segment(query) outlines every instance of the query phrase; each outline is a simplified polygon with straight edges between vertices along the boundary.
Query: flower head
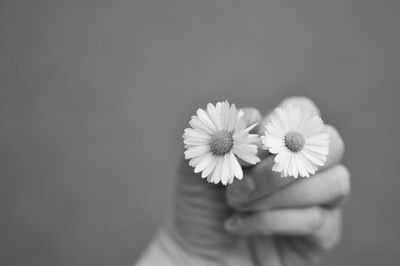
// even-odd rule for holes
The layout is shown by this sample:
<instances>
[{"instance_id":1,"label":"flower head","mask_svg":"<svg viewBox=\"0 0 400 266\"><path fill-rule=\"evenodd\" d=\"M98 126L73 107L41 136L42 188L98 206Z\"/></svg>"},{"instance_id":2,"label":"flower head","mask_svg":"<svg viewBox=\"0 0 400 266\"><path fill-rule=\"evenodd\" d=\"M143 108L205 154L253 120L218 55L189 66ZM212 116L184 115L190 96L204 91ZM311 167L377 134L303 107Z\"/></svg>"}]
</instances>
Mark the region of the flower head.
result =
<instances>
[{"instance_id":1,"label":"flower head","mask_svg":"<svg viewBox=\"0 0 400 266\"><path fill-rule=\"evenodd\" d=\"M193 172L198 173L202 172L201 177L206 179L206 176L208 181L216 184L220 182L225 185L233 182L234 178L242 179L243 175L242 169L239 163L238 158L250 164L256 164L261 160L256 156L257 152L257 146L256 144L259 140L258 135L249 133L257 124L248 126L244 118L244 114L242 110L237 110L234 104L230 105L227 101L224 102L219 102L215 105L209 103L206 110L198 109L196 115L192 117L189 123L192 128L186 128L183 135L185 147L185 159L190 159L189 165L195 168Z\"/></svg>"},{"instance_id":2,"label":"flower head","mask_svg":"<svg viewBox=\"0 0 400 266\"><path fill-rule=\"evenodd\" d=\"M261 137L264 149L269 150L269 153L276 154L275 163L273 167L273 171L280 172L282 177L292 176L296 178L299 176L304 177L308 177L316 172L319 166L323 166L325 164L329 150L329 135L323 132L324 128L324 124L320 117L297 107L289 105L283 108L277 108L274 112L269 122L265 127L265 135Z\"/></svg>"}]
</instances>

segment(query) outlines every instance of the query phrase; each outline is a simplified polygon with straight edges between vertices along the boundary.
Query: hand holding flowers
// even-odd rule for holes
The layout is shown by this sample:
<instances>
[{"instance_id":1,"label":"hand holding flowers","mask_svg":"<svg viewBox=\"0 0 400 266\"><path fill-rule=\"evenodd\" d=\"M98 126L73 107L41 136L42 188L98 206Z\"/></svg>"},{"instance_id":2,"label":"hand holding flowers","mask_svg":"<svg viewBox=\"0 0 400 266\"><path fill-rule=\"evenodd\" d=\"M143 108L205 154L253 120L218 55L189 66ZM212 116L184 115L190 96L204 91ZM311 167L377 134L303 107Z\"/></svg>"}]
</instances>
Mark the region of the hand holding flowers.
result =
<instances>
[{"instance_id":1,"label":"hand holding flowers","mask_svg":"<svg viewBox=\"0 0 400 266\"><path fill-rule=\"evenodd\" d=\"M209 144L209 149L200 148L184 154L189 160L193 160L190 167L187 161L182 161L177 184L177 192L173 212L139 265L269 265L308 265L318 259L324 251L332 248L340 240L341 224L341 202L350 192L349 174L345 167L339 164L344 148L343 143L337 131L329 125L320 128L310 133L311 125L320 125L315 116L319 116L319 111L311 101L305 98L295 97L283 101L279 107L282 111L289 110L289 116L282 113L280 118L276 113L262 118L255 109L243 109L243 115L237 110L237 120L232 106L219 107L229 113L230 118L214 129L229 129L226 135L219 133L213 142L210 141L213 133L209 128L200 129L210 134L201 133L202 141L196 142L194 135L201 126L198 122L206 119L201 111L197 113L199 120L193 119L191 124L193 131L185 136L185 145ZM292 122L302 117L303 127L298 122L293 129L284 121L273 120L287 117ZM296 158L287 151L277 159L285 147L292 152L307 151L300 159ZM202 161L209 156L223 156L221 167L211 160ZM261 149L262 144L253 137L256 132L263 137L263 145L266 150ZM303 116L292 110L289 106L301 108ZM282 178L281 176L297 176L311 176L308 178ZM289 132L303 133L303 139L292 133L285 139ZM241 164L242 175L233 158ZM308 143L306 139L319 136ZM248 127L258 122L256 128ZM224 184L233 183L225 187L217 182ZM212 183L204 182L202 176ZM188 150L195 146L187 146ZM292 115L298 118L292 120ZM228 170L230 165L236 165ZM273 138L268 139L269 133ZM257 145L256 152L253 145ZM303 163L306 158L308 164ZM240 121L243 117L245 122Z\"/></svg>"}]
</instances>

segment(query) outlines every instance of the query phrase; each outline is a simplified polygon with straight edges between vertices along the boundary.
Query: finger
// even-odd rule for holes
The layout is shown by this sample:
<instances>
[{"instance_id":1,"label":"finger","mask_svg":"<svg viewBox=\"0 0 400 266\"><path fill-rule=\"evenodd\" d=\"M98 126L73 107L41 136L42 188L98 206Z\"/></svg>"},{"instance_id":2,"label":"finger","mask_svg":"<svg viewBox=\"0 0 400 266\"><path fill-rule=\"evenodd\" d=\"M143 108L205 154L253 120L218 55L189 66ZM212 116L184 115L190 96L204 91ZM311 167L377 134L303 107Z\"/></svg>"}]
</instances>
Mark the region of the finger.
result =
<instances>
[{"instance_id":1,"label":"finger","mask_svg":"<svg viewBox=\"0 0 400 266\"><path fill-rule=\"evenodd\" d=\"M308 207L317 205L334 206L340 203L350 192L350 175L346 167L342 165L338 165L330 169L329 169L307 179L302 179L299 181L289 185L276 192L268 196L242 206L239 210L246 211L255 211L281 208L285 208Z\"/></svg>"},{"instance_id":2,"label":"finger","mask_svg":"<svg viewBox=\"0 0 400 266\"><path fill-rule=\"evenodd\" d=\"M327 218L321 225L318 230L312 232L309 236L310 242L316 250L323 250L323 251L332 249L339 241L341 237L342 231L342 211L340 208L330 209L327 214Z\"/></svg>"},{"instance_id":3,"label":"finger","mask_svg":"<svg viewBox=\"0 0 400 266\"><path fill-rule=\"evenodd\" d=\"M262 117L260 111L255 108L251 107L246 107L241 109L243 111L244 115L244 119L246 122L248 127L254 124L259 124L261 121ZM258 125L250 132L257 132L258 128L259 125Z\"/></svg>"},{"instance_id":4,"label":"finger","mask_svg":"<svg viewBox=\"0 0 400 266\"><path fill-rule=\"evenodd\" d=\"M227 199L232 207L240 209L243 205L253 201L267 196L285 186L300 180L302 179L286 178L281 178L280 174L272 171L272 166L274 165L273 156L269 156L251 169L245 176L243 180L238 180L228 187L227 192ZM343 141L337 130L333 126L327 125L324 130L329 136L330 140L329 147L330 151L327 157L327 160L324 166L320 167L319 172L327 169L340 162L344 152L344 146ZM241 191L246 191L248 194L240 194ZM254 187L247 187L253 182Z\"/></svg>"},{"instance_id":5,"label":"finger","mask_svg":"<svg viewBox=\"0 0 400 266\"><path fill-rule=\"evenodd\" d=\"M275 234L304 236L310 234L314 231L319 230L326 218L326 214L330 211L317 207L311 207L313 208L295 209L284 209L265 211L248 214L236 214L225 221L224 226L228 231L241 235L256 235L254 234L271 235Z\"/></svg>"},{"instance_id":6,"label":"finger","mask_svg":"<svg viewBox=\"0 0 400 266\"><path fill-rule=\"evenodd\" d=\"M246 127L253 126L251 125L257 124L255 128L253 128L250 132L251 134L255 134L258 130L259 124L261 121L262 117L260 111L255 108L251 107L241 108L244 114L244 119L246 122ZM237 158L241 166L250 166L252 165L244 161L239 158ZM257 145L257 149L258 151L262 149L262 145L260 140L255 143Z\"/></svg>"},{"instance_id":7,"label":"finger","mask_svg":"<svg viewBox=\"0 0 400 266\"><path fill-rule=\"evenodd\" d=\"M226 198L229 205L234 208L239 210L245 205L250 202L254 201L262 196L271 194L278 188L283 187L288 184L294 181L296 179L288 178L281 178L279 173L271 171L274 164L274 157L270 156L265 159L248 171L246 171L242 180L235 180L232 184L227 187L226 192Z\"/></svg>"},{"instance_id":8,"label":"finger","mask_svg":"<svg viewBox=\"0 0 400 266\"><path fill-rule=\"evenodd\" d=\"M325 241L327 237L331 235L331 231L336 229L335 223L340 212L338 209L327 209L319 207L310 207L312 208L292 209L283 209L259 212L248 214L237 214L227 219L224 224L225 229L236 234L246 236L259 234L264 235L271 235L275 234L295 236L303 236L312 237L319 243Z\"/></svg>"},{"instance_id":9,"label":"finger","mask_svg":"<svg viewBox=\"0 0 400 266\"><path fill-rule=\"evenodd\" d=\"M191 244L205 246L215 245L215 243L230 243L232 240L223 229L222 224L226 217L231 214L231 210L226 205L224 198L224 193L225 187L219 184L217 185L210 183L204 181L198 173L194 173L193 168L189 166L187 161L182 158L178 168L178 179L176 183L176 190L174 196L174 210L171 214L172 223L168 225L170 229L176 231L179 236L183 236L186 241Z\"/></svg>"},{"instance_id":10,"label":"finger","mask_svg":"<svg viewBox=\"0 0 400 266\"><path fill-rule=\"evenodd\" d=\"M329 152L327 156L327 160L324 166L323 166L319 169L320 171L324 169L326 169L338 163L342 159L345 149L343 140L336 128L330 125L326 125L324 129L324 133L328 133L329 137Z\"/></svg>"},{"instance_id":11,"label":"finger","mask_svg":"<svg viewBox=\"0 0 400 266\"><path fill-rule=\"evenodd\" d=\"M320 111L316 104L310 99L306 97L302 96L293 96L285 99L279 104L279 107L284 107L290 105L298 106L298 107L311 113L316 115L320 115Z\"/></svg>"},{"instance_id":12,"label":"finger","mask_svg":"<svg viewBox=\"0 0 400 266\"><path fill-rule=\"evenodd\" d=\"M320 264L321 251L326 251L334 247L339 241L341 236L342 228L341 209L336 209L328 214L329 218L316 230L312 231L310 235L302 237L289 235L285 236L280 235L276 238L268 236L256 235L249 238L255 249L256 256L258 257L259 261L271 261L271 257L275 264L272 265L280 265L282 257L286 258L286 261L291 261L293 265L304 265L304 259L306 258L310 265ZM282 252L277 257L275 252L269 252L271 249L271 245L287 245L291 245L289 249L282 249ZM299 256L299 253L307 257ZM294 253L293 251L298 251Z\"/></svg>"}]
</instances>

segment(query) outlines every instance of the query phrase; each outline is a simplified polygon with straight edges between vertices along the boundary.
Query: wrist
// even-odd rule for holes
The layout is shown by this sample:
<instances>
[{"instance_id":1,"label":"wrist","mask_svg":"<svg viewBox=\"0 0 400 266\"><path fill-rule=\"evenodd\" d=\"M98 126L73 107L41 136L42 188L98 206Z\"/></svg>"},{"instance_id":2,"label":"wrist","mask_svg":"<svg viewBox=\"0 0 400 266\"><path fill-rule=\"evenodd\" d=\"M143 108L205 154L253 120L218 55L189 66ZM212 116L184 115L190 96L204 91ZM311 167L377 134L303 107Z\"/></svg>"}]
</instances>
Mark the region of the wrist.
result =
<instances>
[{"instance_id":1,"label":"wrist","mask_svg":"<svg viewBox=\"0 0 400 266\"><path fill-rule=\"evenodd\" d=\"M150 243L146 250L135 266L152 266L156 265L173 266L210 266L233 265L237 265L235 264L227 263L227 258L226 254L216 247L209 247L207 248L199 246L194 246L186 241L184 237L181 236L174 223L169 218L167 220Z\"/></svg>"},{"instance_id":2,"label":"wrist","mask_svg":"<svg viewBox=\"0 0 400 266\"><path fill-rule=\"evenodd\" d=\"M135 266L152 266L156 265L173 266L182 266L215 265L213 264L205 263L205 260L199 257L194 254L178 240L173 229L171 230L170 226L168 225L162 227L154 238L149 245L147 249Z\"/></svg>"},{"instance_id":3,"label":"wrist","mask_svg":"<svg viewBox=\"0 0 400 266\"><path fill-rule=\"evenodd\" d=\"M177 266L184 265L184 262L188 260L184 253L181 249L165 229L160 229L157 234L151 242L142 256L136 264L136 266L150 266L154 265Z\"/></svg>"},{"instance_id":4,"label":"wrist","mask_svg":"<svg viewBox=\"0 0 400 266\"><path fill-rule=\"evenodd\" d=\"M208 248L206 251L202 252L200 247L193 248L183 240L181 238L176 232L173 225L167 224L161 228L148 247L146 251L139 260L135 266L152 266L156 265L171 266L219 266L223 265L236 266L248 265L251 260L245 241L240 241L224 252L220 250L212 248Z\"/></svg>"}]
</instances>

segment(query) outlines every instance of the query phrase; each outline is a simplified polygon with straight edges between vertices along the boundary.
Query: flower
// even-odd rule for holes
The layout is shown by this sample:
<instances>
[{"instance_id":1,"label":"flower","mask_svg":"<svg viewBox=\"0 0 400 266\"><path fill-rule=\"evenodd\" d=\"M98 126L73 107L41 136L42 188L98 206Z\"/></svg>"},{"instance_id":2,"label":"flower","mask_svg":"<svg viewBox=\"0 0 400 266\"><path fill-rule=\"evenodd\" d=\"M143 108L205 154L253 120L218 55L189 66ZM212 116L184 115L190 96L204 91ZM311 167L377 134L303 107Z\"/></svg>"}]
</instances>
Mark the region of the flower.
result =
<instances>
[{"instance_id":1,"label":"flower","mask_svg":"<svg viewBox=\"0 0 400 266\"><path fill-rule=\"evenodd\" d=\"M230 105L227 101L223 102L219 102L215 105L209 103L206 110L198 109L196 115L192 117L189 123L191 127L184 129L185 159L190 159L189 165L195 168L193 172L198 173L202 172L201 177L206 178L208 182L217 184L220 182L225 185L233 182L234 178L243 179L243 172L238 160L238 158L250 164L256 164L261 160L256 156L257 152L257 143L259 139L258 135L249 133L257 124L248 126L244 118L244 114L242 110L237 110L234 104Z\"/></svg>"},{"instance_id":2,"label":"flower","mask_svg":"<svg viewBox=\"0 0 400 266\"><path fill-rule=\"evenodd\" d=\"M269 153L276 154L275 163L272 170L276 172L281 172L282 177L292 176L296 178L299 176L304 177L308 177L316 172L319 166L323 166L326 162L329 151L329 135L323 132L324 128L324 124L320 117L307 111L303 110L298 107L289 105L283 108L277 108L265 127L265 135L261 137L263 145L263 149L269 150Z\"/></svg>"}]
</instances>

